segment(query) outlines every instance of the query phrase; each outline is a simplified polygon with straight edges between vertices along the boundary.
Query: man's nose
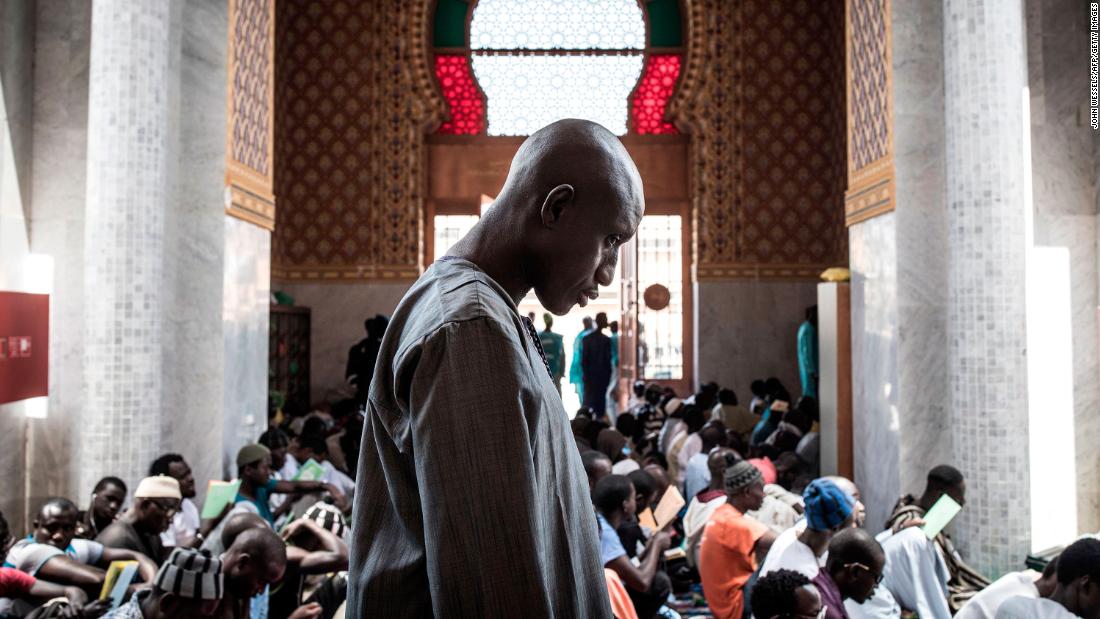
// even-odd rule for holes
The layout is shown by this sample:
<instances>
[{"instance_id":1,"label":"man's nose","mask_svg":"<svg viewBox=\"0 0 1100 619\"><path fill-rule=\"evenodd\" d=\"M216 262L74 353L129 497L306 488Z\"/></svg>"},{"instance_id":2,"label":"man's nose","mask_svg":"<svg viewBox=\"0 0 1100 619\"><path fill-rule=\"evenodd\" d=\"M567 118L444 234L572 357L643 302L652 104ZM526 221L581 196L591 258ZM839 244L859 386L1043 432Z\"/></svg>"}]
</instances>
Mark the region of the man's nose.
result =
<instances>
[{"instance_id":1,"label":"man's nose","mask_svg":"<svg viewBox=\"0 0 1100 619\"><path fill-rule=\"evenodd\" d=\"M604 287L608 286L613 282L614 278L615 269L617 261L615 256L612 256L609 260L605 261L598 269L596 273L596 280L599 285Z\"/></svg>"}]
</instances>

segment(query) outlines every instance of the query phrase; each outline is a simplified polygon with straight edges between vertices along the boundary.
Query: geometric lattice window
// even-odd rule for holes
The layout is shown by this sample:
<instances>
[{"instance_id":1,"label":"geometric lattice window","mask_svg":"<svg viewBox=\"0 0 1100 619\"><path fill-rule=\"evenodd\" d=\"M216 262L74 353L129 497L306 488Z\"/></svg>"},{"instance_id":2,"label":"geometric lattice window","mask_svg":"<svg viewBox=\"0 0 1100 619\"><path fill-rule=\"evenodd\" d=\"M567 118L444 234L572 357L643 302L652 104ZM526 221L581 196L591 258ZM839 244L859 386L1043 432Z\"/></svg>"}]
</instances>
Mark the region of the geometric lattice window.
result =
<instances>
[{"instance_id":1,"label":"geometric lattice window","mask_svg":"<svg viewBox=\"0 0 1100 619\"><path fill-rule=\"evenodd\" d=\"M452 114L437 132L447 134L527 135L556 120L569 117L589 119L602 124L617 135L676 133L676 128L663 117L681 70L681 25L678 0L468 0L437 0L435 22L436 76ZM654 21L647 28L645 11Z\"/></svg>"},{"instance_id":2,"label":"geometric lattice window","mask_svg":"<svg viewBox=\"0 0 1100 619\"><path fill-rule=\"evenodd\" d=\"M488 135L527 135L558 119L572 117L596 121L620 136L627 131L627 99L641 75L645 42L645 20L636 0L603 0L599 2L563 2L559 0L481 0L475 8L470 26L470 42L473 71L488 99ZM537 56L526 55L529 50L541 51ZM595 50L614 53L596 55Z\"/></svg>"}]
</instances>

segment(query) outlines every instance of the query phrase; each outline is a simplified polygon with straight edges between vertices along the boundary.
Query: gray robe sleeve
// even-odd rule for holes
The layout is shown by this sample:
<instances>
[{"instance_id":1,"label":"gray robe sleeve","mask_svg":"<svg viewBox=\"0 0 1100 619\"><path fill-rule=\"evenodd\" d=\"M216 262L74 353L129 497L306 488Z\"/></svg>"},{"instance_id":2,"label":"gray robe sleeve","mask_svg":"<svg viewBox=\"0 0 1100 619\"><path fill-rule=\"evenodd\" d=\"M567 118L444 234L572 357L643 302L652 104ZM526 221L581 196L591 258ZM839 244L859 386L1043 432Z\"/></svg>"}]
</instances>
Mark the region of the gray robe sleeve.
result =
<instances>
[{"instance_id":1,"label":"gray robe sleeve","mask_svg":"<svg viewBox=\"0 0 1100 619\"><path fill-rule=\"evenodd\" d=\"M421 341L419 357L409 379L407 392L413 457L423 511L427 569L434 614L439 617L462 616L490 617L512 615L521 610L525 616L553 616L553 609L545 583L554 578L553 566L542 565L540 558L545 515L535 511L537 489L547 487L533 461L533 435L543 405L538 388L532 382L529 358L518 335L491 319L479 319L447 324Z\"/></svg>"}]
</instances>

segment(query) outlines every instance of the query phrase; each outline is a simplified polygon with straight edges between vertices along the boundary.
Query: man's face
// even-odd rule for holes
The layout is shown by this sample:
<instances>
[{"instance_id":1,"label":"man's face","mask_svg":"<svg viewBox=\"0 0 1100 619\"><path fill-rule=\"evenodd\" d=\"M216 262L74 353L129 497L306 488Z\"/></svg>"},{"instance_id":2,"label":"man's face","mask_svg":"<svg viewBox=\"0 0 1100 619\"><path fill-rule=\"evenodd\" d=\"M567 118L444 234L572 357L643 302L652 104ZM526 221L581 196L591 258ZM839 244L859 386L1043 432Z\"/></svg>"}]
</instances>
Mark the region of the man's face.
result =
<instances>
[{"instance_id":1,"label":"man's face","mask_svg":"<svg viewBox=\"0 0 1100 619\"><path fill-rule=\"evenodd\" d=\"M113 521L119 512L125 499L125 490L113 484L109 484L93 495L91 508L95 517L100 520L104 520L109 522Z\"/></svg>"},{"instance_id":2,"label":"man's face","mask_svg":"<svg viewBox=\"0 0 1100 619\"><path fill-rule=\"evenodd\" d=\"M169 464L169 475L177 480L179 484L181 494L183 498L193 498L196 496L195 485L195 481L190 467L186 462L180 461Z\"/></svg>"},{"instance_id":3,"label":"man's face","mask_svg":"<svg viewBox=\"0 0 1100 619\"><path fill-rule=\"evenodd\" d=\"M843 585L837 583L842 589L842 596L850 598L861 604L872 596L882 576L884 567L884 555L879 555L870 565L858 564L853 564L846 567L846 576L843 580Z\"/></svg>"},{"instance_id":4,"label":"man's face","mask_svg":"<svg viewBox=\"0 0 1100 619\"><path fill-rule=\"evenodd\" d=\"M276 470L282 469L286 462L286 457L289 449L284 444L284 446L273 448L271 450L271 466Z\"/></svg>"},{"instance_id":5,"label":"man's face","mask_svg":"<svg viewBox=\"0 0 1100 619\"><path fill-rule=\"evenodd\" d=\"M762 481L751 484L745 491L746 496L748 499L749 510L759 510L763 505L765 494Z\"/></svg>"},{"instance_id":6,"label":"man's face","mask_svg":"<svg viewBox=\"0 0 1100 619\"><path fill-rule=\"evenodd\" d=\"M245 472L249 480L252 484L260 486L266 484L271 476L271 457L266 455L263 459L247 467Z\"/></svg>"},{"instance_id":7,"label":"man's face","mask_svg":"<svg viewBox=\"0 0 1100 619\"><path fill-rule=\"evenodd\" d=\"M68 548L76 532L77 514L74 510L65 510L55 506L49 506L42 510L34 523L34 542L42 544L47 544L64 551Z\"/></svg>"},{"instance_id":8,"label":"man's face","mask_svg":"<svg viewBox=\"0 0 1100 619\"><path fill-rule=\"evenodd\" d=\"M631 485L629 496L627 500L623 504L624 515L630 518L636 513L637 509L636 501L637 497L635 489Z\"/></svg>"},{"instance_id":9,"label":"man's face","mask_svg":"<svg viewBox=\"0 0 1100 619\"><path fill-rule=\"evenodd\" d=\"M147 532L159 535L168 529L179 508L180 501L172 498L147 498L140 499L139 512L139 520Z\"/></svg>"},{"instance_id":10,"label":"man's face","mask_svg":"<svg viewBox=\"0 0 1100 619\"><path fill-rule=\"evenodd\" d=\"M553 239L547 249L553 255L542 258L540 281L535 284L535 292L542 305L556 315L564 315L575 305L586 306L598 293L598 286L609 286L614 279L620 248L634 235L643 215L640 186L632 191L623 183L634 183L629 179L617 179L604 185L604 190L590 190L590 195L577 192L564 204L556 227L552 232ZM631 197L634 192L639 198Z\"/></svg>"}]
</instances>

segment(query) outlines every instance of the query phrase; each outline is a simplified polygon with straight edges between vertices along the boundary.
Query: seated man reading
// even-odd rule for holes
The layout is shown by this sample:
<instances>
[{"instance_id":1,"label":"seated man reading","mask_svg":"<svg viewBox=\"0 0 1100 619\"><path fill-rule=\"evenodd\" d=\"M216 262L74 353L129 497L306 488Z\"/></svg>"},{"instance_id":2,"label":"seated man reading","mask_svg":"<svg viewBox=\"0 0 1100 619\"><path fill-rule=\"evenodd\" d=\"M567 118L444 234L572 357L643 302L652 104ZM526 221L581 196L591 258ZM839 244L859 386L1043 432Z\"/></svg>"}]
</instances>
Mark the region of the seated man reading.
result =
<instances>
[{"instance_id":1,"label":"seated man reading","mask_svg":"<svg viewBox=\"0 0 1100 619\"><path fill-rule=\"evenodd\" d=\"M157 570L157 564L142 554L131 550L108 548L97 542L74 538L78 519L78 510L72 502L63 498L51 498L44 503L33 521L34 531L30 536L15 543L9 551L4 565L59 584L77 586L97 596L106 574L105 570L112 561L138 561L138 576L145 582L152 582Z\"/></svg>"}]
</instances>

